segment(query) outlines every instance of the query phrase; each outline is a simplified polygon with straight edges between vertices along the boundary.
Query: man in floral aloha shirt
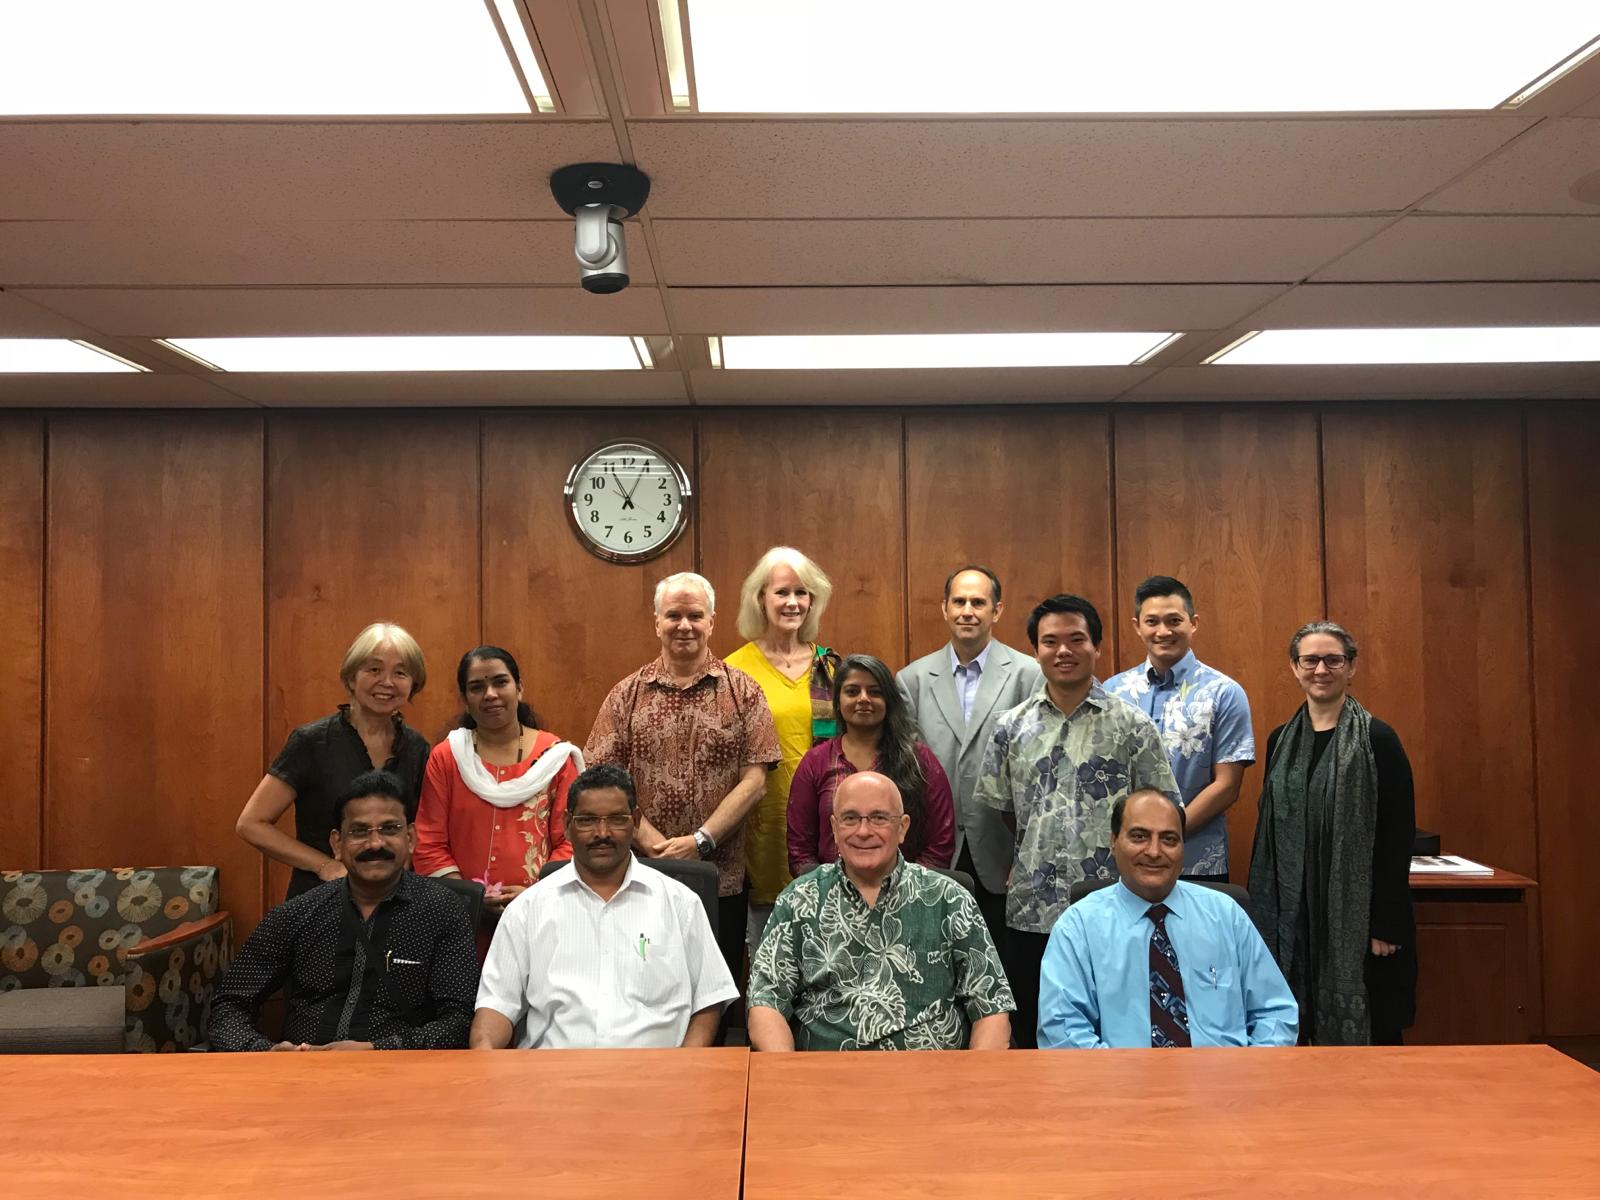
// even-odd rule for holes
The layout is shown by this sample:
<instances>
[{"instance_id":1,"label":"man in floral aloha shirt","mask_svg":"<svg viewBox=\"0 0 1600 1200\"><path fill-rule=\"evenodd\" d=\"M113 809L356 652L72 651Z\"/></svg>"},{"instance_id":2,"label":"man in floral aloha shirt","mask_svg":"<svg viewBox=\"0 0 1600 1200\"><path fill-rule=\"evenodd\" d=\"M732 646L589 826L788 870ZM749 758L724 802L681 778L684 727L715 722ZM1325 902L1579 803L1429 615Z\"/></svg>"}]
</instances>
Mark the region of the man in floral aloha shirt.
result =
<instances>
[{"instance_id":1,"label":"man in floral aloha shirt","mask_svg":"<svg viewBox=\"0 0 1600 1200\"><path fill-rule=\"evenodd\" d=\"M1016 857L1008 887L1006 941L1001 954L1018 1005L1013 1038L1023 1048L1036 1046L1039 968L1052 926L1066 908L1072 884L1087 877L1116 878L1109 813L1116 799L1147 788L1182 801L1157 728L1143 713L1106 693L1094 676L1103 632L1098 612L1089 601L1065 593L1044 601L1030 615L1027 632L1046 682L1038 694L998 718L974 796L999 811L1016 833Z\"/></svg>"}]
</instances>

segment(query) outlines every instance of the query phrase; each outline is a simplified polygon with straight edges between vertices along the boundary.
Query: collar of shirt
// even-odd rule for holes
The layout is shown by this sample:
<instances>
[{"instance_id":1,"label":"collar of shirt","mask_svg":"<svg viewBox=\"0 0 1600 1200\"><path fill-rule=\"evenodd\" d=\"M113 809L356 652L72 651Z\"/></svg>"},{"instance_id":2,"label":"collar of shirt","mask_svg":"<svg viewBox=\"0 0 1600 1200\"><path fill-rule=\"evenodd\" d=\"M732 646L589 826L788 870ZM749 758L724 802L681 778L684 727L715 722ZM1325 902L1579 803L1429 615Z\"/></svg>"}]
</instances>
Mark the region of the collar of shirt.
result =
<instances>
[{"instance_id":1,"label":"collar of shirt","mask_svg":"<svg viewBox=\"0 0 1600 1200\"><path fill-rule=\"evenodd\" d=\"M344 726L359 737L359 732L355 727L350 717L352 704L345 703L337 705L337 710ZM395 749L398 750L399 742L399 736L405 727L402 713L398 711L391 715L391 721L395 735Z\"/></svg>"},{"instance_id":2,"label":"collar of shirt","mask_svg":"<svg viewBox=\"0 0 1600 1200\"><path fill-rule=\"evenodd\" d=\"M685 683L681 683L674 679L668 671L663 658L659 657L642 668L639 679L643 682L672 690L686 691L698 685L705 679L709 677L725 680L727 673L726 665L714 654L709 654L700 672L692 679Z\"/></svg>"},{"instance_id":3,"label":"collar of shirt","mask_svg":"<svg viewBox=\"0 0 1600 1200\"><path fill-rule=\"evenodd\" d=\"M842 856L836 863L840 879L846 890L846 894L855 902L865 907L876 909L893 893L895 885L902 876L906 860L903 855L897 852L895 864L884 878L880 886L876 904L868 906L860 891L848 875Z\"/></svg>"},{"instance_id":4,"label":"collar of shirt","mask_svg":"<svg viewBox=\"0 0 1600 1200\"><path fill-rule=\"evenodd\" d=\"M1190 649L1165 675L1161 674L1147 657L1146 668L1146 678L1152 686L1179 686L1197 663L1194 652Z\"/></svg>"},{"instance_id":5,"label":"collar of shirt","mask_svg":"<svg viewBox=\"0 0 1600 1200\"><path fill-rule=\"evenodd\" d=\"M1154 903L1139 896L1129 889L1120 879L1112 887L1117 900L1117 908L1123 929L1126 930L1146 920L1146 915ZM1181 919L1188 915L1189 900L1184 893L1185 885L1180 881L1176 881L1172 890L1165 899L1159 902L1166 905L1170 915Z\"/></svg>"},{"instance_id":6,"label":"collar of shirt","mask_svg":"<svg viewBox=\"0 0 1600 1200\"><path fill-rule=\"evenodd\" d=\"M415 877L409 867L402 871L399 881L394 891L374 908L374 916L379 909L393 902L408 903L412 900L414 885L413 881ZM349 881L349 875L341 877L345 905L355 911L359 918L360 911L355 902L354 894Z\"/></svg>"},{"instance_id":7,"label":"collar of shirt","mask_svg":"<svg viewBox=\"0 0 1600 1200\"><path fill-rule=\"evenodd\" d=\"M1071 714L1063 714L1050 697L1047 686L1042 685L1033 702L1047 713L1054 713L1063 721L1071 719L1079 714L1086 705L1100 711L1106 710L1111 704L1111 698L1097 678L1091 678L1091 687L1084 698Z\"/></svg>"},{"instance_id":8,"label":"collar of shirt","mask_svg":"<svg viewBox=\"0 0 1600 1200\"><path fill-rule=\"evenodd\" d=\"M977 655L971 661L978 665L978 674L980 678L987 667L987 658L993 643L992 638ZM963 666L956 655L953 645L948 646L949 658L952 674L961 670Z\"/></svg>"},{"instance_id":9,"label":"collar of shirt","mask_svg":"<svg viewBox=\"0 0 1600 1200\"><path fill-rule=\"evenodd\" d=\"M641 868L637 858L630 854L623 880L611 899L615 900L631 887L637 890L651 891L661 875L652 868ZM590 885L581 879L575 862L559 873L554 873L544 882L547 886L553 883L556 888L579 888L603 904L612 902L600 898Z\"/></svg>"}]
</instances>

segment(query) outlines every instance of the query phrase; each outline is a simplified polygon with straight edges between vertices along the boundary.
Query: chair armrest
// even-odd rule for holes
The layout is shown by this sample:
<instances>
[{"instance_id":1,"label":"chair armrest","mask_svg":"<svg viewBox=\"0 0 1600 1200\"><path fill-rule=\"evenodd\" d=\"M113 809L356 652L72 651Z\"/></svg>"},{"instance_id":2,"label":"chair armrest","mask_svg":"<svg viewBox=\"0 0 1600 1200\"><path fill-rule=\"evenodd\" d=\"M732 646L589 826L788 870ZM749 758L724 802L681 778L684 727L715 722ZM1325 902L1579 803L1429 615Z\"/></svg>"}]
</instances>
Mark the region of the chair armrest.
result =
<instances>
[{"instance_id":1,"label":"chair armrest","mask_svg":"<svg viewBox=\"0 0 1600 1200\"><path fill-rule=\"evenodd\" d=\"M127 957L147 955L169 949L200 935L208 933L220 925L231 923L231 914L227 911L221 911L199 920L183 923L168 933L158 937L145 939L125 951Z\"/></svg>"},{"instance_id":2,"label":"chair armrest","mask_svg":"<svg viewBox=\"0 0 1600 1200\"><path fill-rule=\"evenodd\" d=\"M128 966L127 999L127 1048L136 1052L185 1050L205 1037L214 985L232 957L232 921L229 912L222 912L182 925L167 934L141 942L123 953Z\"/></svg>"}]
</instances>

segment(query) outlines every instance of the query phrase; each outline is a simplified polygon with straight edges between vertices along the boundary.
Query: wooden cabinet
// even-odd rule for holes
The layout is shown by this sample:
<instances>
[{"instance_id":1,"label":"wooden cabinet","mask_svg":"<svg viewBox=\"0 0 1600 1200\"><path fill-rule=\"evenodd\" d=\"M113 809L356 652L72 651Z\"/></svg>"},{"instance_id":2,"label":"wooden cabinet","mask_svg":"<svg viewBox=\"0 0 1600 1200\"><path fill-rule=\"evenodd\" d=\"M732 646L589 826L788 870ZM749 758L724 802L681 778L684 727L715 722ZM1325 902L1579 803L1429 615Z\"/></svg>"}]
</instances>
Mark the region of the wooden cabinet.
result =
<instances>
[{"instance_id":1,"label":"wooden cabinet","mask_svg":"<svg viewBox=\"0 0 1600 1200\"><path fill-rule=\"evenodd\" d=\"M1408 1044L1526 1043L1534 1031L1530 983L1528 893L1537 884L1522 876L1498 870L1488 877L1445 875L1412 877L1419 969L1416 1024L1405 1034Z\"/></svg>"}]
</instances>

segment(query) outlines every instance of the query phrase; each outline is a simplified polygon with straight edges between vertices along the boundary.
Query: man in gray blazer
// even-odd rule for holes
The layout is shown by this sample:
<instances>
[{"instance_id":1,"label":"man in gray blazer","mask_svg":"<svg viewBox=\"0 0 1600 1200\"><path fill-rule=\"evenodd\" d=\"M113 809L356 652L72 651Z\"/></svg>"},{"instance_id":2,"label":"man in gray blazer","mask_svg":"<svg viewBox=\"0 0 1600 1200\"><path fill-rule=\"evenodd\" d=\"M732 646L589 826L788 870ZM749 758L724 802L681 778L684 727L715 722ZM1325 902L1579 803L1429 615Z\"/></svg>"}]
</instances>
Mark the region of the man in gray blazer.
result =
<instances>
[{"instance_id":1,"label":"man in gray blazer","mask_svg":"<svg viewBox=\"0 0 1600 1200\"><path fill-rule=\"evenodd\" d=\"M955 571L945 582L942 612L952 632L950 643L906 666L896 677L928 744L944 768L954 791L957 826L956 868L975 878L978 904L996 944L1004 937L1006 888L1014 854L1014 838L998 812L974 801L973 795L983 758L998 716L1037 693L1044 681L1035 659L992 639L993 626L1002 614L1001 583L992 570L970 564Z\"/></svg>"}]
</instances>

